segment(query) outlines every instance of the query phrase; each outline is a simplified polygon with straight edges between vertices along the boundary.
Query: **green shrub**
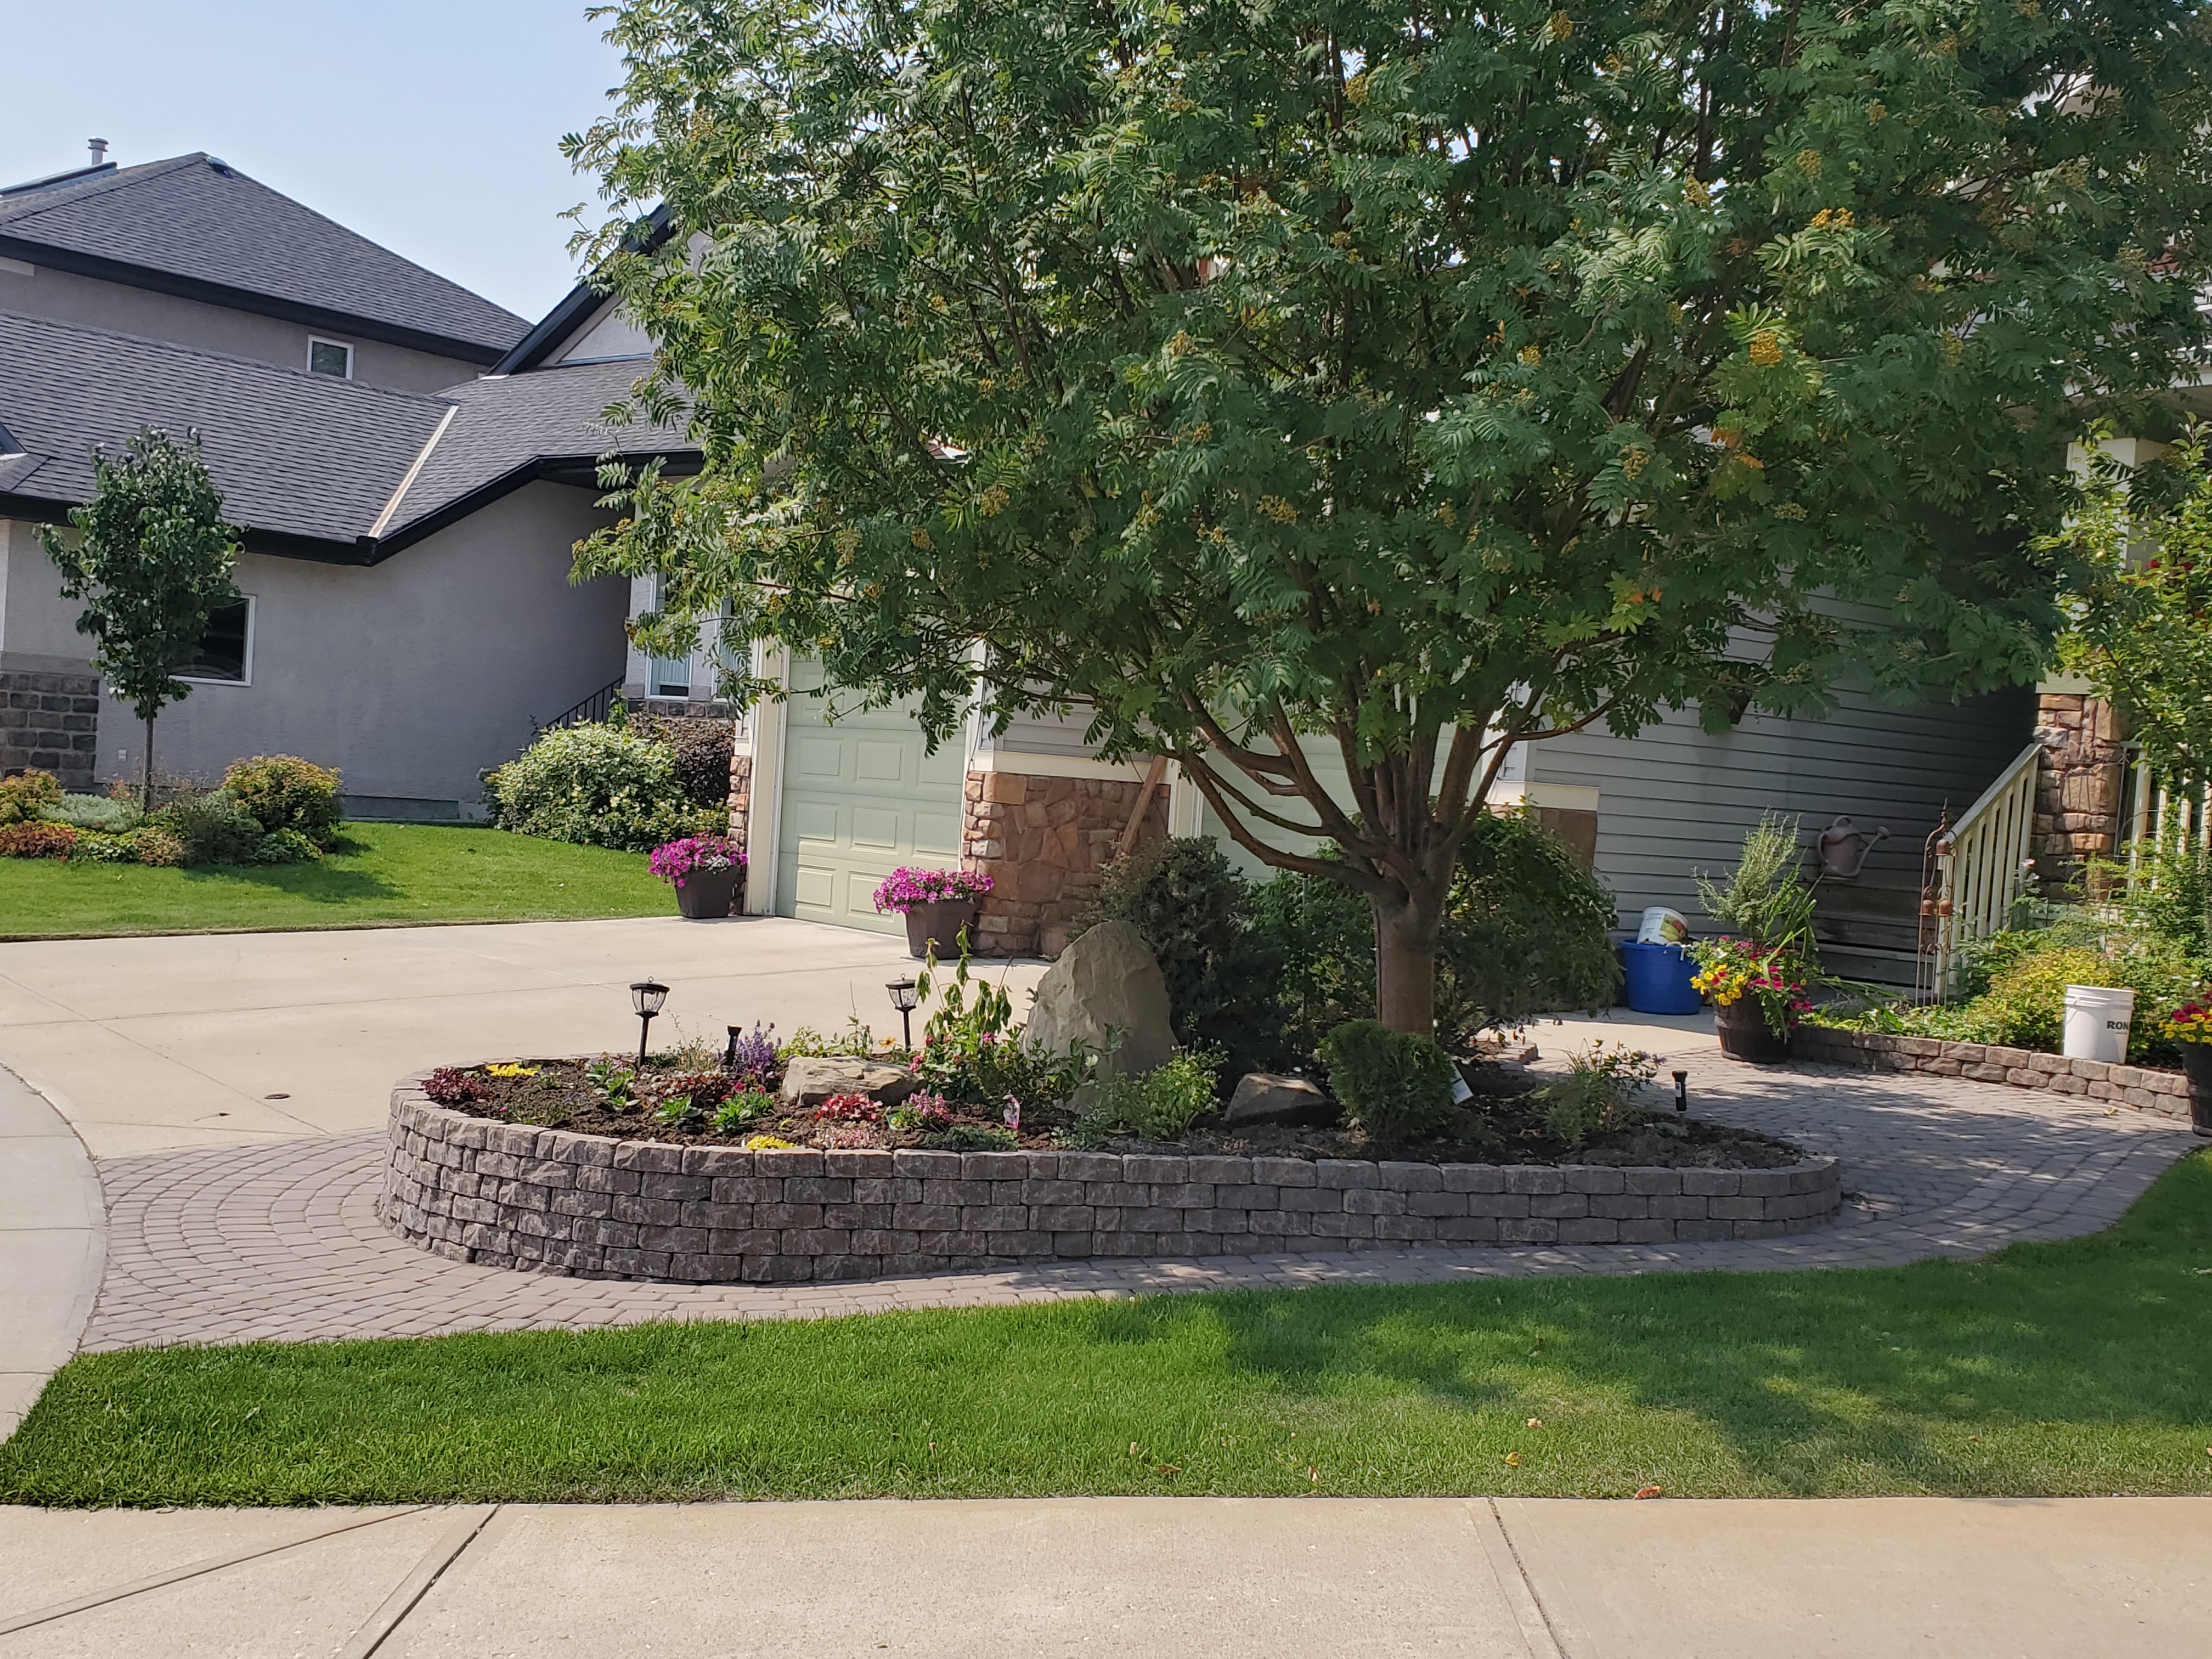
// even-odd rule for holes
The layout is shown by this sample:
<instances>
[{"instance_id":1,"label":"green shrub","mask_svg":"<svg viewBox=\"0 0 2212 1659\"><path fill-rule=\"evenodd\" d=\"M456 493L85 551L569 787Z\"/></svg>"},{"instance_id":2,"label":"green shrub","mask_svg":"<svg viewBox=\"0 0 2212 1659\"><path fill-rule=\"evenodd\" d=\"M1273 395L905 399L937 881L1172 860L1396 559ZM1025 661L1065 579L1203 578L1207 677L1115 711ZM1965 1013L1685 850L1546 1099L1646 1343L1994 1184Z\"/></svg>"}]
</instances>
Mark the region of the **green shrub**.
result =
<instances>
[{"instance_id":1,"label":"green shrub","mask_svg":"<svg viewBox=\"0 0 2212 1659\"><path fill-rule=\"evenodd\" d=\"M1552 1134L1572 1146L1580 1146L1594 1135L1636 1127L1649 1116L1639 1099L1657 1073L1657 1058L1645 1052L1600 1042L1571 1055L1569 1074L1545 1085L1538 1093L1543 1122Z\"/></svg>"},{"instance_id":2,"label":"green shrub","mask_svg":"<svg viewBox=\"0 0 2212 1659\"><path fill-rule=\"evenodd\" d=\"M1115 1075L1101 1085L1098 1104L1085 1113L1066 1138L1075 1146L1098 1146L1115 1135L1130 1135L1150 1140L1176 1140L1186 1134L1196 1121L1218 1106L1218 1078L1224 1057L1220 1050L1178 1049L1166 1062L1143 1076Z\"/></svg>"},{"instance_id":3,"label":"green shrub","mask_svg":"<svg viewBox=\"0 0 2212 1659\"><path fill-rule=\"evenodd\" d=\"M1236 1073L1279 1065L1284 1058L1279 989L1283 965L1268 937L1252 926L1252 889L1210 837L1167 840L1146 844L1106 866L1097 897L1076 932L1112 920L1127 921L1142 935L1162 969L1176 1035L1183 1044L1224 1050Z\"/></svg>"},{"instance_id":4,"label":"green shrub","mask_svg":"<svg viewBox=\"0 0 2212 1659\"><path fill-rule=\"evenodd\" d=\"M157 824L143 823L117 839L128 848L137 863L149 867L177 867L188 863L188 849L181 838L169 830Z\"/></svg>"},{"instance_id":5,"label":"green shrub","mask_svg":"<svg viewBox=\"0 0 2212 1659\"><path fill-rule=\"evenodd\" d=\"M1603 1008L1613 1005L1621 972L1610 935L1617 914L1615 898L1601 880L1584 868L1567 842L1522 811L1484 814L1462 848L1458 873L1447 905L1439 951L1437 1035L1449 1048L1468 1048L1487 1027L1521 1024L1536 1013Z\"/></svg>"},{"instance_id":6,"label":"green shrub","mask_svg":"<svg viewBox=\"0 0 2212 1659\"><path fill-rule=\"evenodd\" d=\"M134 803L104 796L66 793L35 814L42 820L67 823L77 829L113 836L134 828L141 816Z\"/></svg>"},{"instance_id":7,"label":"green shrub","mask_svg":"<svg viewBox=\"0 0 2212 1659\"><path fill-rule=\"evenodd\" d=\"M640 853L688 835L720 832L726 829L726 811L700 809L687 802L677 778L674 751L668 745L609 725L590 724L545 732L520 758L485 775L486 797L499 826L515 832Z\"/></svg>"},{"instance_id":8,"label":"green shrub","mask_svg":"<svg viewBox=\"0 0 2212 1659\"><path fill-rule=\"evenodd\" d=\"M1328 1069L1328 1088L1343 1106L1346 1121L1379 1146L1398 1145L1439 1133L1451 1120L1455 1070L1447 1052L1433 1040L1414 1034L1394 1032L1372 1019L1350 1021L1332 1030L1321 1044L1320 1058Z\"/></svg>"},{"instance_id":9,"label":"green shrub","mask_svg":"<svg viewBox=\"0 0 2212 1659\"><path fill-rule=\"evenodd\" d=\"M257 861L266 833L258 818L227 793L218 791L180 796L149 816L147 825L168 831L183 846L185 864L250 864Z\"/></svg>"},{"instance_id":10,"label":"green shrub","mask_svg":"<svg viewBox=\"0 0 2212 1659\"><path fill-rule=\"evenodd\" d=\"M334 846L340 821L340 773L292 756L252 757L235 761L225 771L222 789L250 812L269 836L294 831L321 851Z\"/></svg>"},{"instance_id":11,"label":"green shrub","mask_svg":"<svg viewBox=\"0 0 2212 1659\"><path fill-rule=\"evenodd\" d=\"M278 865L296 864L315 860L322 857L322 848L301 831L294 829L283 829L263 836L256 848L254 861L260 864Z\"/></svg>"},{"instance_id":12,"label":"green shrub","mask_svg":"<svg viewBox=\"0 0 2212 1659\"><path fill-rule=\"evenodd\" d=\"M2073 944L2048 944L2023 950L1992 976L1989 990L1958 1011L1954 1022L1962 1039L2057 1053L2063 1044L2064 988L2069 984L2131 988L2136 991L2128 1048L2130 1060L2172 1060L2174 1051L2160 1029L2161 1014L2195 993L2196 975L2191 963L2166 941L2139 937L2119 940L2110 952Z\"/></svg>"},{"instance_id":13,"label":"green shrub","mask_svg":"<svg viewBox=\"0 0 2212 1659\"><path fill-rule=\"evenodd\" d=\"M1312 1065L1323 1036L1346 1021L1371 1018L1374 1013L1375 922L1373 909L1364 898L1336 881L1295 872L1281 873L1254 890L1252 921L1277 965L1276 995L1285 1044L1297 1064Z\"/></svg>"},{"instance_id":14,"label":"green shrub","mask_svg":"<svg viewBox=\"0 0 2212 1659\"><path fill-rule=\"evenodd\" d=\"M1800 845L1800 819L1765 812L1742 842L1736 869L1720 884L1699 872L1696 878L1703 908L1730 931L1765 947L1786 947L1796 951L1808 971L1816 966L1813 926L1815 896L1803 876L1804 855Z\"/></svg>"},{"instance_id":15,"label":"green shrub","mask_svg":"<svg viewBox=\"0 0 2212 1659\"><path fill-rule=\"evenodd\" d=\"M58 781L51 774L32 769L0 780L0 826L18 823L40 817L46 809L58 803L64 797Z\"/></svg>"}]
</instances>

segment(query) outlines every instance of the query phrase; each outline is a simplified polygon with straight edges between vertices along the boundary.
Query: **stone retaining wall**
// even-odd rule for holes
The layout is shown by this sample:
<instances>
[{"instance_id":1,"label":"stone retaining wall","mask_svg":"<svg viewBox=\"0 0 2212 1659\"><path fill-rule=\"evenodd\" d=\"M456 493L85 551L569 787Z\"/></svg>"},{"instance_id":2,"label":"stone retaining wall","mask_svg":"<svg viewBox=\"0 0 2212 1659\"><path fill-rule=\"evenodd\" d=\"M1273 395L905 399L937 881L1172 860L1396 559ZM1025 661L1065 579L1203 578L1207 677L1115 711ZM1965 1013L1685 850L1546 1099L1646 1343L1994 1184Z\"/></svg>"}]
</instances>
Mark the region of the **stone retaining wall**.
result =
<instances>
[{"instance_id":1,"label":"stone retaining wall","mask_svg":"<svg viewBox=\"0 0 2212 1659\"><path fill-rule=\"evenodd\" d=\"M1791 1054L1794 1059L1895 1072L1914 1072L2051 1091L2121 1103L2185 1121L2191 1115L2187 1080L2182 1073L2081 1060L2007 1047L1824 1029L1800 1025L1792 1036Z\"/></svg>"},{"instance_id":2,"label":"stone retaining wall","mask_svg":"<svg viewBox=\"0 0 2212 1659\"><path fill-rule=\"evenodd\" d=\"M402 1236L452 1259L584 1276L710 1282L837 1279L1070 1258L1211 1255L1484 1244L1644 1243L1767 1237L1813 1230L1831 1220L1841 1205L1838 1164L1828 1157L1774 1170L1618 1169L1066 1152L776 1150L636 1142L495 1122L437 1107L421 1093L415 1079L394 1091L383 1220Z\"/></svg>"}]
</instances>

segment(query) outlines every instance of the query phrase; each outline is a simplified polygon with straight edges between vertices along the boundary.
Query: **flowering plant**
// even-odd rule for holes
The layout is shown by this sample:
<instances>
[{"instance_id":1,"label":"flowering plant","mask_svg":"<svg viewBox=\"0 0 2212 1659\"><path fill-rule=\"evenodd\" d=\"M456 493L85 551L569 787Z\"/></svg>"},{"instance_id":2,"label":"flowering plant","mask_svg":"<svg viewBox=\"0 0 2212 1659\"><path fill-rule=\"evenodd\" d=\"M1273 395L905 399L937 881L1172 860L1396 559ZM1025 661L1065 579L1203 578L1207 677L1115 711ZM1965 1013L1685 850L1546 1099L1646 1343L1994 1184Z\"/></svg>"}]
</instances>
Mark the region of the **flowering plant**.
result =
<instances>
[{"instance_id":1,"label":"flowering plant","mask_svg":"<svg viewBox=\"0 0 2212 1659\"><path fill-rule=\"evenodd\" d=\"M423 1081L423 1092L434 1103L441 1105L457 1106L480 1099L483 1092L481 1085L459 1068L448 1066L437 1068Z\"/></svg>"},{"instance_id":2,"label":"flowering plant","mask_svg":"<svg viewBox=\"0 0 2212 1659\"><path fill-rule=\"evenodd\" d=\"M2212 1004L2191 1000L2163 1016L2161 1022L2162 1034L2172 1041L2185 1043L2212 1044Z\"/></svg>"},{"instance_id":3,"label":"flowering plant","mask_svg":"<svg viewBox=\"0 0 2212 1659\"><path fill-rule=\"evenodd\" d=\"M1692 981L1692 988L1711 999L1717 1007L1728 1008L1748 994L1760 1004L1769 1030L1781 1036L1813 1006L1806 995L1807 983L1803 962L1790 946L1762 947L1749 940L1733 937L1696 941L1686 947L1700 967Z\"/></svg>"},{"instance_id":4,"label":"flowering plant","mask_svg":"<svg viewBox=\"0 0 2212 1659\"><path fill-rule=\"evenodd\" d=\"M733 1027L724 1060L724 1069L733 1078L745 1081L750 1086L759 1086L774 1075L779 1059L778 1045L773 1036L774 1024L763 1026L757 1020L750 1034L739 1034Z\"/></svg>"},{"instance_id":5,"label":"flowering plant","mask_svg":"<svg viewBox=\"0 0 2212 1659\"><path fill-rule=\"evenodd\" d=\"M831 1095L817 1107L814 1115L817 1121L828 1122L872 1123L881 1121L883 1109L873 1099L863 1094L848 1092Z\"/></svg>"},{"instance_id":6,"label":"flowering plant","mask_svg":"<svg viewBox=\"0 0 2212 1659\"><path fill-rule=\"evenodd\" d=\"M652 851L648 865L653 874L676 886L682 887L688 877L696 872L718 873L745 866L744 850L738 843L721 835L689 836L663 844Z\"/></svg>"},{"instance_id":7,"label":"flowering plant","mask_svg":"<svg viewBox=\"0 0 2212 1659\"><path fill-rule=\"evenodd\" d=\"M988 874L963 870L939 870L902 866L894 870L874 890L873 900L877 912L905 914L921 905L976 898L993 890L993 878Z\"/></svg>"}]
</instances>

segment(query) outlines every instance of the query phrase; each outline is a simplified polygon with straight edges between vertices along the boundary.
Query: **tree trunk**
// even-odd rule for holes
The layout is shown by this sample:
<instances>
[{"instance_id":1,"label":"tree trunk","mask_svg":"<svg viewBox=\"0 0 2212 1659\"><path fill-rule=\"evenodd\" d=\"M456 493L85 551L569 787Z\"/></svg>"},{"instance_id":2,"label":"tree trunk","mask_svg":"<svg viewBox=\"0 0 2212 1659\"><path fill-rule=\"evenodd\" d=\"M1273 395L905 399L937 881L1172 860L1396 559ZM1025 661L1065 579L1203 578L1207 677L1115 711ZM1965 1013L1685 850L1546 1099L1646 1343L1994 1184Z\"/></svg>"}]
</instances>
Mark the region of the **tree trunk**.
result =
<instances>
[{"instance_id":1,"label":"tree trunk","mask_svg":"<svg viewBox=\"0 0 2212 1659\"><path fill-rule=\"evenodd\" d=\"M145 747L142 780L142 815L150 813L153 809L154 746L155 717L148 714L145 718Z\"/></svg>"},{"instance_id":2,"label":"tree trunk","mask_svg":"<svg viewBox=\"0 0 2212 1659\"><path fill-rule=\"evenodd\" d=\"M1376 1002L1378 1020L1389 1030L1432 1037L1435 1034L1437 950L1441 922L1441 903L1425 913L1416 901L1377 901L1375 905L1376 918Z\"/></svg>"}]
</instances>

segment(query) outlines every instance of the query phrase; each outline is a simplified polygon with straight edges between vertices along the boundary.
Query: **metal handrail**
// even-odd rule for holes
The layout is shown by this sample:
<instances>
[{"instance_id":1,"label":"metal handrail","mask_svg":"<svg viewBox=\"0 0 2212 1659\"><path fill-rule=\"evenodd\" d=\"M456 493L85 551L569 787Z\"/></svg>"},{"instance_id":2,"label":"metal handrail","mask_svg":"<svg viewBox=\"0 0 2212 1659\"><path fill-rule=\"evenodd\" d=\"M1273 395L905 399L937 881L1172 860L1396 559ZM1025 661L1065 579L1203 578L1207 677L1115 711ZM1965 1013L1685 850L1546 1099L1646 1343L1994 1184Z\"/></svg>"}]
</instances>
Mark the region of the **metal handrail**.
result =
<instances>
[{"instance_id":1,"label":"metal handrail","mask_svg":"<svg viewBox=\"0 0 2212 1659\"><path fill-rule=\"evenodd\" d=\"M1951 995L1958 952L1963 945L2002 931L2025 886L2030 872L2036 784L2044 745L2032 742L1936 842L1933 989L1940 999Z\"/></svg>"},{"instance_id":2,"label":"metal handrail","mask_svg":"<svg viewBox=\"0 0 2212 1659\"><path fill-rule=\"evenodd\" d=\"M603 721L621 694L625 682L621 676L550 721L542 723L533 720L533 731L538 732Z\"/></svg>"}]
</instances>

